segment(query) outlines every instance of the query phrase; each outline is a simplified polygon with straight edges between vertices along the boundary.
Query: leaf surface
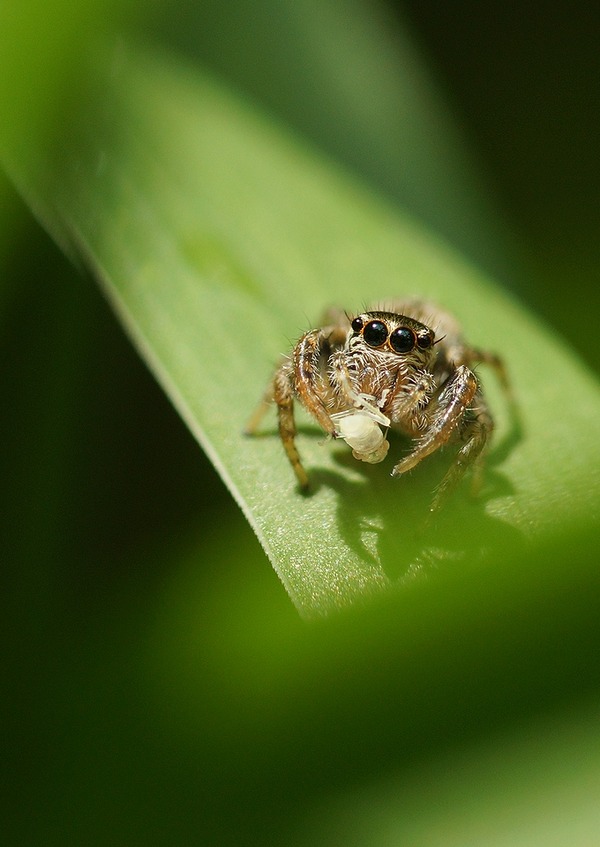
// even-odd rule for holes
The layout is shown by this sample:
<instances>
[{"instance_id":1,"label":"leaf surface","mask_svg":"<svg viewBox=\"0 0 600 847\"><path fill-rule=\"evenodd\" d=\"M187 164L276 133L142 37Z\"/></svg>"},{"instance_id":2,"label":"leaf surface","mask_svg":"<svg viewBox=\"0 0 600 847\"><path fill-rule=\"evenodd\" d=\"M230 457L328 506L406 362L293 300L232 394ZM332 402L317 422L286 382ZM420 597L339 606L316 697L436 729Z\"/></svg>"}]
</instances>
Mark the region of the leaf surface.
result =
<instances>
[{"instance_id":1,"label":"leaf surface","mask_svg":"<svg viewBox=\"0 0 600 847\"><path fill-rule=\"evenodd\" d=\"M392 207L199 72L136 48L123 48L107 62L98 62L86 109L70 127L57 154L21 168L17 154L10 162L11 174L48 230L100 280L134 342L215 465L251 523L295 604L305 616L319 615L443 565L476 559L493 549L510 551L597 518L599 439L590 422L600 419L600 391L590 374L546 328L448 248ZM391 481L389 471L407 446L395 438L387 463L369 468L353 461L346 446L328 443L302 412L298 447L313 484L311 496L300 495L276 433L275 416L266 417L261 437L243 437L244 424L259 399L277 360L330 304L353 311L372 301L412 294L433 299L457 314L472 344L501 353L506 362L520 410L520 424L513 419L491 373L481 371L498 424L481 499L473 504L462 489L430 528L419 530L432 493L451 459L448 453L434 456L405 478Z\"/></svg>"}]
</instances>

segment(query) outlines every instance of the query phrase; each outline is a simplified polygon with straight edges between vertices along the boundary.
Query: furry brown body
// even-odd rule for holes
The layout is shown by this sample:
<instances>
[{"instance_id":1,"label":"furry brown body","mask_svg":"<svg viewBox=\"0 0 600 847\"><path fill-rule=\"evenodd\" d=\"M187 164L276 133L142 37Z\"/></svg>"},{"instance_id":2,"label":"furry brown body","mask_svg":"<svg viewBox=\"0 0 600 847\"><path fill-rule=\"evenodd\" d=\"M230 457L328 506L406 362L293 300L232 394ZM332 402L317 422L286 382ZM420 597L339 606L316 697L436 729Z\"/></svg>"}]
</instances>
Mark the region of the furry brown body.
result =
<instances>
[{"instance_id":1,"label":"furry brown body","mask_svg":"<svg viewBox=\"0 0 600 847\"><path fill-rule=\"evenodd\" d=\"M427 456L449 442L459 444L453 463L438 488L431 509L437 509L445 496L460 480L470 465L481 466L481 456L494 426L477 377L472 369L477 362L493 365L505 387L507 382L503 365L496 355L474 348L466 343L454 318L431 303L414 299L393 302L352 317L337 309L328 312L321 327L305 333L297 343L290 358L283 361L277 370L262 402L248 424L247 432L254 432L268 404L274 400L278 408L280 437L301 487L308 488L308 478L296 449L293 401L296 396L328 435L346 440L359 460L375 463L384 460L389 446L386 437L388 428L396 428L413 440L411 451L393 467L392 476L398 476L413 468Z\"/></svg>"}]
</instances>

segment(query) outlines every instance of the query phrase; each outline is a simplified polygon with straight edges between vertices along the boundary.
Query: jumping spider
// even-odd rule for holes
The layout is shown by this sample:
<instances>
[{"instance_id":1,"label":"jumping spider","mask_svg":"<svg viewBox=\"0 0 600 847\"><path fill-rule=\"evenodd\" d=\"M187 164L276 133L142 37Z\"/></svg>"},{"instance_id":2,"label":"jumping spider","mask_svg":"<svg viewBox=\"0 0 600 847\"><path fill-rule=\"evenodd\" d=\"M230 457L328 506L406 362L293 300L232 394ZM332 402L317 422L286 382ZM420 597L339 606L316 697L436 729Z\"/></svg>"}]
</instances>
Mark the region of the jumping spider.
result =
<instances>
[{"instance_id":1,"label":"jumping spider","mask_svg":"<svg viewBox=\"0 0 600 847\"><path fill-rule=\"evenodd\" d=\"M248 423L247 432L254 433L269 404L274 401L278 407L279 433L286 453L302 489L307 489L309 482L295 445L294 396L300 401L329 436L346 440L356 459L370 463L382 462L388 451L387 431L391 426L413 439L411 452L394 466L391 476L398 476L412 469L426 457L449 442L460 443L453 463L438 487L430 511L437 510L448 493L457 485L470 465L474 464L476 485L481 475L481 456L494 426L477 377L471 368L476 363L485 362L495 369L504 388L508 391L506 374L501 360L494 354L472 347L465 342L454 318L431 303L413 299L393 303L351 317L341 310L333 309L326 314L323 327L306 332L276 371L263 399Z\"/></svg>"}]
</instances>

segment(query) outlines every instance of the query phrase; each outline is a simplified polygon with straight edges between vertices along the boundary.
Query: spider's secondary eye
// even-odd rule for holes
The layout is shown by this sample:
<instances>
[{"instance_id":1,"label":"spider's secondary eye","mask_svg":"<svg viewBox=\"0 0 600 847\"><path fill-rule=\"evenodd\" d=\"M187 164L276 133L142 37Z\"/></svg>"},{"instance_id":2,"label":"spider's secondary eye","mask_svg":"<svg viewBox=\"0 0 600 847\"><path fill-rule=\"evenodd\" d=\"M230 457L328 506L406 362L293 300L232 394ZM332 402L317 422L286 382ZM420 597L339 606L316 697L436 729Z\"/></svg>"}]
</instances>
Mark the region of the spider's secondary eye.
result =
<instances>
[{"instance_id":1,"label":"spider's secondary eye","mask_svg":"<svg viewBox=\"0 0 600 847\"><path fill-rule=\"evenodd\" d=\"M385 324L380 321L372 320L364 327L363 337L367 344L372 347L379 347L386 342L388 335L388 330Z\"/></svg>"},{"instance_id":2,"label":"spider's secondary eye","mask_svg":"<svg viewBox=\"0 0 600 847\"><path fill-rule=\"evenodd\" d=\"M399 327L390 334L390 344L395 351L399 353L404 353L408 352L414 348L416 339L413 331L406 327Z\"/></svg>"},{"instance_id":3,"label":"spider's secondary eye","mask_svg":"<svg viewBox=\"0 0 600 847\"><path fill-rule=\"evenodd\" d=\"M418 336L417 341L418 347L421 349L428 349L432 346L433 342L433 337L429 334L426 334Z\"/></svg>"},{"instance_id":4,"label":"spider's secondary eye","mask_svg":"<svg viewBox=\"0 0 600 847\"><path fill-rule=\"evenodd\" d=\"M359 317L357 317L352 320L351 325L353 331L359 333L363 326L363 320Z\"/></svg>"}]
</instances>

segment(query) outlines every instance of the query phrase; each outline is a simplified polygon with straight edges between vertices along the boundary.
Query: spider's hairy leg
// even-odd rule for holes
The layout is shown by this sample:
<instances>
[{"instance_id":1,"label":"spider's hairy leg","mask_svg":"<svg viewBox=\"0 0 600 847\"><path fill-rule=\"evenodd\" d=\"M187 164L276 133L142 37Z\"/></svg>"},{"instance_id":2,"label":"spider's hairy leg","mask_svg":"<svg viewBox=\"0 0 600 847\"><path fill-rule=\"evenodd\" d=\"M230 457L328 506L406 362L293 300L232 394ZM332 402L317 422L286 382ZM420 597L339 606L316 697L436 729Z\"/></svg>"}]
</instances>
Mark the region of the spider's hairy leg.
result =
<instances>
[{"instance_id":1,"label":"spider's hairy leg","mask_svg":"<svg viewBox=\"0 0 600 847\"><path fill-rule=\"evenodd\" d=\"M432 403L428 411L430 423L423 435L418 441L413 451L396 465L392 472L392 476L397 476L415 467L419 462L449 441L463 418L466 411L470 406L478 390L478 382L473 372L463 364L446 380L438 397Z\"/></svg>"},{"instance_id":2,"label":"spider's hairy leg","mask_svg":"<svg viewBox=\"0 0 600 847\"><path fill-rule=\"evenodd\" d=\"M293 361L295 388L297 395L308 412L314 417L325 432L332 436L336 437L336 428L327 410L324 398L327 390L321 373L321 355L330 351L330 344L329 337L331 328L309 331L300 340L295 348Z\"/></svg>"},{"instance_id":3,"label":"spider's hairy leg","mask_svg":"<svg viewBox=\"0 0 600 847\"><path fill-rule=\"evenodd\" d=\"M469 467L473 465L474 469L473 484L473 493L477 493L481 484L483 469L483 452L487 441L493 430L493 421L483 401L475 414L475 417L467 421L461 429L461 437L464 442L456 455L453 463L437 488L429 511L433 513L440 509L450 493L455 489Z\"/></svg>"},{"instance_id":4,"label":"spider's hairy leg","mask_svg":"<svg viewBox=\"0 0 600 847\"><path fill-rule=\"evenodd\" d=\"M301 488L305 490L309 487L308 478L300 459L295 443L296 431L293 406L293 391L291 381L291 363L286 362L276 372L273 381L273 398L277 406L278 412L279 433L284 448Z\"/></svg>"}]
</instances>

